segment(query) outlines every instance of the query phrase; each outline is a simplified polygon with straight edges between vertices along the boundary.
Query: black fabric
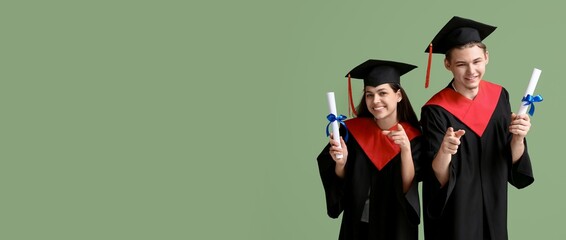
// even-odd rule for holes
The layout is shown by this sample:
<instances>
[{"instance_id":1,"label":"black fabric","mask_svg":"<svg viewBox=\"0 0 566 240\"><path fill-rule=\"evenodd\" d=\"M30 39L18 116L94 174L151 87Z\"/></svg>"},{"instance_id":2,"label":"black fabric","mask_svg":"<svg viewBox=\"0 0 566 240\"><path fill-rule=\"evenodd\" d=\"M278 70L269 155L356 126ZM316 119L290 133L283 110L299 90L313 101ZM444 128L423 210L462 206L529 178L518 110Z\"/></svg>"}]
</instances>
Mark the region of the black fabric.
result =
<instances>
[{"instance_id":1,"label":"black fabric","mask_svg":"<svg viewBox=\"0 0 566 240\"><path fill-rule=\"evenodd\" d=\"M422 144L420 135L411 141L411 147L415 164L415 178L413 184L407 193L403 193L401 174L401 159L399 154L379 172L361 149L353 136L351 135L346 143L349 155L346 163L344 180L335 175L335 163L329 153L329 144L324 148L317 158L320 175L325 190L327 213L332 218L337 218L342 214L342 220L339 239L343 240L350 239L369 239L403 240L418 239L418 226L420 219L420 213L418 189L419 175L419 161ZM365 202L368 197L370 191L369 223L361 222L361 217ZM343 128L341 136L345 133Z\"/></svg>"},{"instance_id":2,"label":"black fabric","mask_svg":"<svg viewBox=\"0 0 566 240\"><path fill-rule=\"evenodd\" d=\"M496 28L495 26L491 26L486 24L469 19L454 16L436 35L431 42L433 46L433 53L445 53L452 48L457 46L464 45L471 42L480 42L493 32ZM428 45L424 52L429 52L429 48Z\"/></svg>"},{"instance_id":3,"label":"black fabric","mask_svg":"<svg viewBox=\"0 0 566 240\"><path fill-rule=\"evenodd\" d=\"M364 86L376 86L380 85L384 83L393 83L400 84L400 76L401 76L414 69L418 67L413 65L394 61L380 60L370 59L357 66L349 72L346 76L347 78L349 74L351 78L364 80Z\"/></svg>"},{"instance_id":4,"label":"black fabric","mask_svg":"<svg viewBox=\"0 0 566 240\"><path fill-rule=\"evenodd\" d=\"M503 87L497 105L486 129L481 138L472 131L450 113L440 106L433 105L423 106L421 113L421 119L423 130L423 135L427 142L423 164L427 166L423 184L423 203L425 239L470 240L484 239L503 240L508 239L507 226L507 204L508 182L518 188L523 188L531 184L534 180L531 164L525 140L525 151L518 163L512 164L510 143L512 136L508 129L511 119L511 112L508 93ZM442 189L431 168L431 162L439 148L448 127L452 127L456 130L463 129L467 132L462 137L458 151L453 157L449 167L450 175L448 182Z\"/></svg>"}]
</instances>

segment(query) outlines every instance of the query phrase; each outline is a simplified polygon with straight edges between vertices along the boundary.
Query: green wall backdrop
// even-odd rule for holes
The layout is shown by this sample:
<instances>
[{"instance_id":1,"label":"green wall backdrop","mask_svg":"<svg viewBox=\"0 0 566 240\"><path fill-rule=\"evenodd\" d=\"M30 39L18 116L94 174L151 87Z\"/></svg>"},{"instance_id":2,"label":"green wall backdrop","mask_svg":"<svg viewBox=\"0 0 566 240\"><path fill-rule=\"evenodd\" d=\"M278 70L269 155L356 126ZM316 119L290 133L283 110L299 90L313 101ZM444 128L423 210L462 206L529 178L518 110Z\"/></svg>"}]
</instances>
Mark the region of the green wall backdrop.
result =
<instances>
[{"instance_id":1,"label":"green wall backdrop","mask_svg":"<svg viewBox=\"0 0 566 240\"><path fill-rule=\"evenodd\" d=\"M558 1L456 1L440 0L418 1L171 1L124 0L76 1L5 1L0 4L0 124L0 239L337 239L339 222L326 217L323 193L315 158L327 141L324 132L327 110L325 95L326 91L335 91L339 113L347 113L345 74L354 66L369 58L398 60L418 65L418 69L404 76L404 85L418 113L422 104L449 81L450 75L442 66L442 56L434 56L431 88L423 89L427 55L423 51L437 31L453 16L457 15L499 26L485 42L490 50L490 61L485 78L505 86L509 91L517 109L533 69L543 70L536 92L544 95L545 101L537 105L528 139L536 180L534 184L523 190L509 189L509 239L564 239L566 235L562 228L566 197L562 188L564 163L561 154L563 129L564 77L565 36L562 25L566 20ZM354 92L358 93L362 83L354 83Z\"/></svg>"}]
</instances>

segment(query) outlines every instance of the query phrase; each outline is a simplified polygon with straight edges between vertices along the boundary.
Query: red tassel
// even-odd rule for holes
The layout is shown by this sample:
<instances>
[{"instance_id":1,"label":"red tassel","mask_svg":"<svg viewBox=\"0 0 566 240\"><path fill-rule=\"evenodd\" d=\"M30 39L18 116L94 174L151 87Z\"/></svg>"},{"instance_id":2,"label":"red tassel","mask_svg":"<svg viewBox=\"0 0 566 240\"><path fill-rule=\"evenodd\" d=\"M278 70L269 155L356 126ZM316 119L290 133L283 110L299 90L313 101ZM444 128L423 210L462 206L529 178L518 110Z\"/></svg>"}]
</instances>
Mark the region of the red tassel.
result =
<instances>
[{"instance_id":1,"label":"red tassel","mask_svg":"<svg viewBox=\"0 0 566 240\"><path fill-rule=\"evenodd\" d=\"M427 66L426 77L425 88L428 88L430 80L431 60L432 62L432 43L430 43L429 48L429 53Z\"/></svg>"},{"instance_id":2,"label":"red tassel","mask_svg":"<svg viewBox=\"0 0 566 240\"><path fill-rule=\"evenodd\" d=\"M357 116L357 113L355 109L352 97L351 79L351 77L349 73L348 75L348 94L349 108L348 113L351 117L351 114L350 109L353 112L354 116Z\"/></svg>"}]
</instances>

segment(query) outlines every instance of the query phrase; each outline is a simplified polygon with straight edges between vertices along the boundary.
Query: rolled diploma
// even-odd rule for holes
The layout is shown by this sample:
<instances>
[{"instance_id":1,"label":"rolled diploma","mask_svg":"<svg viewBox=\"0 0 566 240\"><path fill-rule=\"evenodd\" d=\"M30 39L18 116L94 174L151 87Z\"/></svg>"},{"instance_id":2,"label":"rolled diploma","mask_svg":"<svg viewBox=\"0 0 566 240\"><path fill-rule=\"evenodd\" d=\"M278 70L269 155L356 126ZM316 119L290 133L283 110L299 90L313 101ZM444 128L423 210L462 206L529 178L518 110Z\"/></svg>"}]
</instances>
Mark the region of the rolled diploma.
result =
<instances>
[{"instance_id":1,"label":"rolled diploma","mask_svg":"<svg viewBox=\"0 0 566 240\"><path fill-rule=\"evenodd\" d=\"M539 78L541 73L541 70L534 68L533 72L524 96L530 95L532 96L536 87ZM526 101L522 101L519 109L517 113L518 114L526 114L529 107L529 105L524 105Z\"/></svg>"},{"instance_id":2,"label":"rolled diploma","mask_svg":"<svg viewBox=\"0 0 566 240\"><path fill-rule=\"evenodd\" d=\"M327 92L327 97L329 108L330 113L338 117L336 108L335 97L334 92ZM331 123L332 130L333 134L333 140L337 141L340 145L340 143L339 124L337 120ZM338 154L335 156L339 159L343 158L342 154Z\"/></svg>"}]
</instances>

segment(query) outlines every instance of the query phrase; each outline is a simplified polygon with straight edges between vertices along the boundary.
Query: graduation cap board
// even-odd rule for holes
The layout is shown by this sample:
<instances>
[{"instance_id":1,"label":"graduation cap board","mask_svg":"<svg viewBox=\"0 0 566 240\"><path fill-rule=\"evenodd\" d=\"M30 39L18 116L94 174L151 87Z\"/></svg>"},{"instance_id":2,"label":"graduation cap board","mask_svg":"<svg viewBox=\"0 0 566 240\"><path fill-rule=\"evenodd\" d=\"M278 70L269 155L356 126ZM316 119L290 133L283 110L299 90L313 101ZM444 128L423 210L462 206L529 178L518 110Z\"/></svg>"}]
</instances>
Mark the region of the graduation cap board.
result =
<instances>
[{"instance_id":1,"label":"graduation cap board","mask_svg":"<svg viewBox=\"0 0 566 240\"><path fill-rule=\"evenodd\" d=\"M475 42L480 42L492 33L496 28L496 27L469 19L454 16L437 34L425 50L425 53L429 53L425 88L429 87L428 86L430 75L430 69L432 54L437 53L446 54L450 49L470 43Z\"/></svg>"},{"instance_id":2,"label":"graduation cap board","mask_svg":"<svg viewBox=\"0 0 566 240\"><path fill-rule=\"evenodd\" d=\"M346 76L357 79L364 79L364 86L377 86L384 83L395 83L400 84L400 77L406 73L416 68L416 66L409 64L399 62L383 60L378 60L370 59L352 69Z\"/></svg>"}]
</instances>

